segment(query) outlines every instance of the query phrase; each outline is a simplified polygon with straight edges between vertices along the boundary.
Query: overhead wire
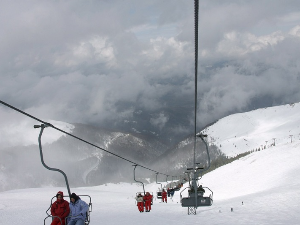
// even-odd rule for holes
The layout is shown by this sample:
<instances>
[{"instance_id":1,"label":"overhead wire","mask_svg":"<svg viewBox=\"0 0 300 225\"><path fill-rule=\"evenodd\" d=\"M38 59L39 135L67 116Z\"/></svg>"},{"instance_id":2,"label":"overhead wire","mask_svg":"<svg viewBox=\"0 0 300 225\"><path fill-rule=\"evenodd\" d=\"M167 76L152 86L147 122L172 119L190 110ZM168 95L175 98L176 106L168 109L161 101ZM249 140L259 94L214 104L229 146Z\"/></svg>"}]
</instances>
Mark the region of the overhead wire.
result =
<instances>
[{"instance_id":1,"label":"overhead wire","mask_svg":"<svg viewBox=\"0 0 300 225\"><path fill-rule=\"evenodd\" d=\"M197 129L197 83L198 63L198 20L199 6L199 2L198 0L194 0L194 18L195 42L195 94L194 99L195 97L194 122L194 158L193 169L194 173L193 180L193 185L195 192L195 205L197 209L198 204L197 200L198 202L197 195L198 197L197 190L197 179L195 171L196 171L196 149Z\"/></svg>"},{"instance_id":2,"label":"overhead wire","mask_svg":"<svg viewBox=\"0 0 300 225\"><path fill-rule=\"evenodd\" d=\"M146 169L153 172L167 176L170 176L147 167L139 164L126 158L121 156L117 154L107 150L92 143L74 135L65 131L61 129L56 127L50 123L44 121L21 110L1 100L0 99L0 103L18 112L27 116L48 126L65 134L81 141L92 146L121 159L138 166L142 168Z\"/></svg>"},{"instance_id":3,"label":"overhead wire","mask_svg":"<svg viewBox=\"0 0 300 225\"><path fill-rule=\"evenodd\" d=\"M198 0L194 0L194 16L195 42L195 96L195 100L194 119L194 168L195 166L195 154L196 144L197 126L197 82L198 64L198 16L199 6L199 2Z\"/></svg>"}]
</instances>

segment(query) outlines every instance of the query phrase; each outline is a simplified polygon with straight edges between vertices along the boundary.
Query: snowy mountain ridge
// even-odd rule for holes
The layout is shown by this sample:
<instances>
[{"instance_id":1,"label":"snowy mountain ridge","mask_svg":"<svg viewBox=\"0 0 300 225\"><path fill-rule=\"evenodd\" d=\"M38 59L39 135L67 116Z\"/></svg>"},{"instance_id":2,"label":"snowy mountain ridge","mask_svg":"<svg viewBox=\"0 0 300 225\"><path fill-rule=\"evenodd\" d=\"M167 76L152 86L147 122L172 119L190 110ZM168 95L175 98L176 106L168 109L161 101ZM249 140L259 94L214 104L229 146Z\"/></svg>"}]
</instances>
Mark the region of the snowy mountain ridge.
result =
<instances>
[{"instance_id":1,"label":"snowy mountain ridge","mask_svg":"<svg viewBox=\"0 0 300 225\"><path fill-rule=\"evenodd\" d=\"M64 171L68 176L69 182L76 186L81 186L102 184L108 182L116 182L119 180L127 180L131 175L131 165L127 167L128 163L98 148L94 147L49 127L44 130L42 138L42 144L44 159L47 165L53 168L58 168ZM41 164L39 153L38 138L40 129L33 129L32 120L18 126L12 127L10 131L14 130L18 132L6 134L7 138L6 143L0 146L0 191L17 188L21 188L62 185L64 182L59 173L55 173L45 170ZM125 133L107 130L82 124L70 124L57 121L50 121L53 125L97 146L113 153L142 164L157 157L166 146L153 139L147 140L141 136ZM13 140L23 135L22 139L16 142ZM30 138L22 143L21 141L26 137ZM3 127L2 132L7 131Z\"/></svg>"},{"instance_id":2,"label":"snowy mountain ridge","mask_svg":"<svg viewBox=\"0 0 300 225\"><path fill-rule=\"evenodd\" d=\"M208 134L209 148L211 160L216 160L224 155L232 157L244 152L260 149L269 148L273 143L280 144L288 143L299 138L300 131L299 126L299 117L300 103L260 109L245 113L235 114L221 119L201 132ZM44 154L46 162L50 166L62 169L68 174L71 184L77 186L86 186L97 185L109 182L126 181L131 179L132 173L130 164L101 150L88 145L65 135L51 128L46 128L42 138ZM53 125L70 132L74 135L82 138L103 148L146 166L165 173L183 172L186 168L192 166L193 156L193 138L189 137L181 141L174 147L164 152L166 146L153 139L147 141L144 136L137 136L120 132L111 131L81 124L69 124L52 120ZM0 190L8 190L14 188L20 188L63 185L64 181L59 174L47 171L42 167L39 158L37 140L39 129L33 129L33 125L29 123L12 124L9 131L16 131L15 137L11 132L6 133L3 125L1 132L6 137L9 143L15 143L19 145L6 148L1 145L0 152ZM197 162L206 163L207 157L204 147L201 143L197 147ZM13 142L14 138L18 138L22 133L23 137L17 142ZM30 139L25 142L21 142L26 136ZM36 144L27 145L32 142Z\"/></svg>"},{"instance_id":3,"label":"snowy mountain ridge","mask_svg":"<svg viewBox=\"0 0 300 225\"><path fill-rule=\"evenodd\" d=\"M209 150L212 161L220 159L226 156L230 157L234 157L242 153L260 150L282 143L288 143L295 139L299 139L300 129L300 119L299 115L300 109L300 103L291 104L254 110L244 113L233 114L219 120L202 130L201 132L208 135ZM192 167L193 159L193 143L194 141L193 134L178 143L177 145L167 151L158 159L153 162L155 167L165 171L171 172L172 168L177 172L183 172L186 167ZM196 150L196 161L205 165L207 158L205 147L201 141L197 139ZM173 167L168 166L173 164Z\"/></svg>"},{"instance_id":4,"label":"snowy mountain ridge","mask_svg":"<svg viewBox=\"0 0 300 225\"><path fill-rule=\"evenodd\" d=\"M299 139L300 135L300 103L291 104L259 109L244 113L234 114L221 119L212 125L203 130L203 133L207 133L209 142L214 144L219 147L222 152L231 157L244 152L261 149L282 143L287 143L293 141L293 139Z\"/></svg>"}]
</instances>

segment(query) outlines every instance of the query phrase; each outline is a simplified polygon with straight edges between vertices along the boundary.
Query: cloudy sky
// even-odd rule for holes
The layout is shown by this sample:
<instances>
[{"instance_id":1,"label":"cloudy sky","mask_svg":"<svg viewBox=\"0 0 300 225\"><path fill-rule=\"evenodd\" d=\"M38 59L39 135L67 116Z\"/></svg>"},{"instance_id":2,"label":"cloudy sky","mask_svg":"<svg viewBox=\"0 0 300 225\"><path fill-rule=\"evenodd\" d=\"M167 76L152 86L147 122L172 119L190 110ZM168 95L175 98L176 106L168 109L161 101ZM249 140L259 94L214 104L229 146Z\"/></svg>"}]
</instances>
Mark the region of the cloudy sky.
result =
<instances>
[{"instance_id":1,"label":"cloudy sky","mask_svg":"<svg viewBox=\"0 0 300 225\"><path fill-rule=\"evenodd\" d=\"M67 1L29 0L2 0L0 4L0 99L44 120L55 120L69 122L77 122L115 128L121 127L138 132L145 130L161 133L166 127L181 136L193 132L194 70L194 0L71 0ZM300 101L300 4L298 0L254 0L250 1L238 0L201 0L199 6L199 24L198 125L202 126L229 114L264 107ZM15 114L1 105L2 121L16 121Z\"/></svg>"}]
</instances>

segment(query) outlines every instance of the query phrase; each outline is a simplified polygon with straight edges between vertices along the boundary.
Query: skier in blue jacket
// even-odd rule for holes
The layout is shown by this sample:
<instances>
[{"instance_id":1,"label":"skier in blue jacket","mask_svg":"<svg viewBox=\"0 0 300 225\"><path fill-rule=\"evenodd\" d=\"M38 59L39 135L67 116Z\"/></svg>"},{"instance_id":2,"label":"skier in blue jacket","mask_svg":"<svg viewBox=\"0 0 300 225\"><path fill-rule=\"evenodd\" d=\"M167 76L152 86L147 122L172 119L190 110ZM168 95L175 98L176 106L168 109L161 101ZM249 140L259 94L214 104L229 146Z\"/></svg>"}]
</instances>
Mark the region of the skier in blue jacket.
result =
<instances>
[{"instance_id":1,"label":"skier in blue jacket","mask_svg":"<svg viewBox=\"0 0 300 225\"><path fill-rule=\"evenodd\" d=\"M70 197L71 202L70 203L70 209L69 220L68 225L84 225L84 222L86 218L86 214L89 208L88 204L80 199L75 193L72 193Z\"/></svg>"}]
</instances>

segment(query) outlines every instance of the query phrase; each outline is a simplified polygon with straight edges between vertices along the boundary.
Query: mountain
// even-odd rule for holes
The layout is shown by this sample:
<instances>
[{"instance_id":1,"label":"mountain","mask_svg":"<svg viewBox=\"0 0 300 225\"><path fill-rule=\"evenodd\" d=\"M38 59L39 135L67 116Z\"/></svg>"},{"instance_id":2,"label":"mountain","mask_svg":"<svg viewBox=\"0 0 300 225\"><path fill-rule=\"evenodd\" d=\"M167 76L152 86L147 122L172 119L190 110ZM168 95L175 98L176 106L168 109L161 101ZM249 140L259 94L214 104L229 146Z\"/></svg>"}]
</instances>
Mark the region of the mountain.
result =
<instances>
[{"instance_id":1,"label":"mountain","mask_svg":"<svg viewBox=\"0 0 300 225\"><path fill-rule=\"evenodd\" d=\"M279 106L259 109L243 113L234 114L221 119L203 129L200 133L207 134L206 140L209 146L209 151L212 169L217 167L215 165L225 164L228 158L236 157L241 154L260 150L268 148L278 144L287 143L300 138L300 119L299 115L300 107L300 103L296 103ZM153 162L153 166L159 170L181 174L189 167L193 167L194 146L194 137L190 136L180 142L172 148L169 149ZM196 162L204 167L208 167L208 157L205 146L198 137L196 148Z\"/></svg>"},{"instance_id":2,"label":"mountain","mask_svg":"<svg viewBox=\"0 0 300 225\"><path fill-rule=\"evenodd\" d=\"M42 144L44 160L49 167L63 170L67 175L71 186L82 186L103 184L109 182L116 182L122 180L132 180L132 165L98 148L94 147L67 135L57 136L57 131L50 128L45 128L42 138ZM37 139L39 130L35 132L36 137L35 144L31 143L25 146L19 145L6 147L2 147L0 151L0 190L6 190L14 188L23 188L45 186L55 186L64 185L65 182L63 176L57 172L49 171L44 168L41 163ZM69 132L101 148L127 159L140 164L145 164L147 161L152 160L162 154L166 147L156 140L139 135L117 132L85 125L81 124L65 124L60 127L63 128L70 127ZM28 136L33 136L32 130L28 130ZM54 126L63 123L52 121ZM56 135L57 140L52 138Z\"/></svg>"},{"instance_id":3,"label":"mountain","mask_svg":"<svg viewBox=\"0 0 300 225\"><path fill-rule=\"evenodd\" d=\"M260 150L284 143L288 143L300 138L300 119L299 115L300 109L300 103L296 103L294 104L290 104L279 106L259 109L244 113L235 114L225 117L203 130L203 132L208 135L210 143L216 145L227 156L232 157L244 152Z\"/></svg>"},{"instance_id":4,"label":"mountain","mask_svg":"<svg viewBox=\"0 0 300 225\"><path fill-rule=\"evenodd\" d=\"M201 131L208 135L207 139L211 164L211 168L215 169L227 160L238 155L266 149L278 144L288 143L299 138L300 131L299 124L299 117L300 103L260 109L244 113L230 115L212 124ZM161 172L172 175L180 175L189 167L193 167L193 135L185 138L172 147L168 147L155 138L140 134L123 133L112 130L80 124L71 124L55 121L50 121L54 125L119 156ZM123 160L102 150L89 145L70 136L65 135L51 128L45 128L42 138L42 142L45 162L48 166L61 169L68 175L70 186L91 186L120 181L133 182L133 170L132 163ZM46 170L41 164L37 142L39 129L33 129L32 126L22 124L8 130L2 130L6 139L6 144L2 144L0 150L0 191L12 189L47 186L62 186L65 182L63 176L59 173ZM205 146L201 140L197 140L196 153L196 162L205 167L209 164ZM138 167L137 172L138 177L143 178L147 177L156 178L152 172ZM160 176L159 180L166 180Z\"/></svg>"},{"instance_id":5,"label":"mountain","mask_svg":"<svg viewBox=\"0 0 300 225\"><path fill-rule=\"evenodd\" d=\"M180 142L172 148L169 149L159 157L153 161L153 167L158 169L160 171L165 171L169 174L179 174L183 175L187 168L192 168L194 161L194 137L192 136L187 138ZM211 162L215 162L217 160L221 160L227 158L220 150L216 145L211 144L208 146L209 156L207 152L205 145L200 138L197 138L196 143L195 158L196 156L196 163L199 163L199 167L208 167L208 160L210 159Z\"/></svg>"}]
</instances>

